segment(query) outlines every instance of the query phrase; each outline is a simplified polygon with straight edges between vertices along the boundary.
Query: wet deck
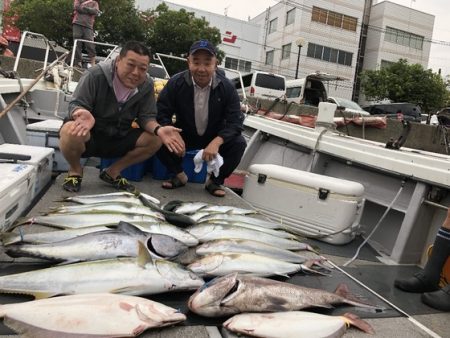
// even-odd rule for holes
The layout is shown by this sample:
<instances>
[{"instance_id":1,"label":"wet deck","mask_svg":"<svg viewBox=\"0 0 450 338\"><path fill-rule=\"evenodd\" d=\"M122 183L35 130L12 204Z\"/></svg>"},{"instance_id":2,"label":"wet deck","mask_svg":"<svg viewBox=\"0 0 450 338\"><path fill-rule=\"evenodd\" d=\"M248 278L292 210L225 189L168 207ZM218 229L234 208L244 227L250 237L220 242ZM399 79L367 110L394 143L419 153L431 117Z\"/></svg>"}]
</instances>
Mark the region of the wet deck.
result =
<instances>
[{"instance_id":1,"label":"wet deck","mask_svg":"<svg viewBox=\"0 0 450 338\"><path fill-rule=\"evenodd\" d=\"M420 295L406 295L397 290L393 289L393 281L398 274L410 274L416 267L396 267L380 265L374 258L374 253L369 248L360 256L363 260L357 260L344 270L334 270L332 277L322 277L304 276L300 274L292 276L288 282L311 287L321 288L331 291L341 282L345 282L353 293L363 296L370 303L385 307L387 309L380 313L374 313L351 307L341 306L332 311L333 315L350 311L357 314L371 324L376 332L374 337L450 337L448 322L450 314L437 312L420 304ZM188 292L179 294L167 294L148 297L180 309L187 314L188 320L182 325L144 333L139 337L236 337L221 330L222 319L206 319L187 312L186 301L189 296ZM185 201L198 201L243 207L248 207L247 203L230 190L224 198L215 198L206 193L202 184L189 183L186 187L175 190L165 190L160 187L161 181L152 180L147 174L141 182L136 182L136 186L142 191L159 199L164 203L175 199ZM57 205L55 201L71 194L62 190L61 186L64 175L60 175L28 214L30 217L49 209L49 207ZM98 179L98 169L86 166L84 175L83 184L80 194L90 194L111 192L111 188ZM12 259L5 255L0 246L0 275L26 269L38 261L31 259ZM342 266L354 253L353 248L337 247L332 247L316 242L319 248L323 247L322 253L338 266ZM413 317L406 316L385 302L380 298L350 278L346 273L350 273L359 280L363 280L386 299ZM7 303L25 301L29 298L0 295L0 303ZM367 335L351 327L344 337L367 337ZM0 322L0 337L6 337L14 334ZM42 231L43 227L34 226L23 231ZM352 244L355 249L356 244Z\"/></svg>"}]
</instances>

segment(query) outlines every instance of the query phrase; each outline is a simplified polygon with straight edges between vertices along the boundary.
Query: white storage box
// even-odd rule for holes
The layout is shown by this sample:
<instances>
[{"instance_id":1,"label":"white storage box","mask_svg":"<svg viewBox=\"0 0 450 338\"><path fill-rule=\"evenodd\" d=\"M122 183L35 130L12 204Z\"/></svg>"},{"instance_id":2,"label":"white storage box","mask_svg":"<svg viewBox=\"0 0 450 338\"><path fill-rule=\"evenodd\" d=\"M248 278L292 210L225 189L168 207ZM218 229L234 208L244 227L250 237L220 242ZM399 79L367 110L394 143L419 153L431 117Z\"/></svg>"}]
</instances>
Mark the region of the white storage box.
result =
<instances>
[{"instance_id":1,"label":"white storage box","mask_svg":"<svg viewBox=\"0 0 450 338\"><path fill-rule=\"evenodd\" d=\"M29 164L34 167L35 180L29 195L29 199L30 203L50 182L53 168L53 159L54 149L50 148L33 146L12 144L0 144L0 153L5 154L28 155L32 158L28 159L30 160L18 161L18 163ZM2 160L0 155L0 161Z\"/></svg>"},{"instance_id":2,"label":"white storage box","mask_svg":"<svg viewBox=\"0 0 450 338\"><path fill-rule=\"evenodd\" d=\"M249 167L249 174L246 178L243 194L243 198L264 214L275 221L282 222L288 231L334 244L344 244L350 242L355 236L358 229L364 203L363 194L365 189L360 183L316 174L275 165L265 164L254 164Z\"/></svg>"},{"instance_id":3,"label":"white storage box","mask_svg":"<svg viewBox=\"0 0 450 338\"><path fill-rule=\"evenodd\" d=\"M32 187L35 177L33 165L5 163L0 163L0 233L8 230L13 223L26 209L29 205L29 199L28 197L29 191Z\"/></svg>"},{"instance_id":4,"label":"white storage box","mask_svg":"<svg viewBox=\"0 0 450 338\"><path fill-rule=\"evenodd\" d=\"M35 146L54 148L53 171L59 172L68 171L69 167L67 162L62 154L59 149L59 131L62 124L61 120L50 119L26 125L27 127L27 144ZM81 164L84 165L87 159L81 159Z\"/></svg>"}]
</instances>

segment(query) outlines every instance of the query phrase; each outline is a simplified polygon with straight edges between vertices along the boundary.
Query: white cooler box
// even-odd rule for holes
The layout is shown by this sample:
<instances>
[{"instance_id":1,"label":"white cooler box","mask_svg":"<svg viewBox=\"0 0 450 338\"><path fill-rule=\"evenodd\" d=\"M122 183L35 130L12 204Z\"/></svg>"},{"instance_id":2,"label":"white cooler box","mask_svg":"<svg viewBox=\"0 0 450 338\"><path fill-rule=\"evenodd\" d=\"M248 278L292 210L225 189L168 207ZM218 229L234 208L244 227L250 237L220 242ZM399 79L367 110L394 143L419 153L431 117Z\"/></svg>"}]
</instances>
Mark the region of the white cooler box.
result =
<instances>
[{"instance_id":1,"label":"white cooler box","mask_svg":"<svg viewBox=\"0 0 450 338\"><path fill-rule=\"evenodd\" d=\"M8 230L13 223L29 205L29 191L32 187L33 183L35 179L34 168L32 165L7 163L0 163L0 233Z\"/></svg>"},{"instance_id":2,"label":"white cooler box","mask_svg":"<svg viewBox=\"0 0 450 338\"><path fill-rule=\"evenodd\" d=\"M32 157L28 160L21 160L17 163L33 165L34 169L34 173L35 177L28 196L30 202L50 183L52 174L54 149L50 148L15 144L0 144L0 154L26 155ZM0 156L0 161L2 160L1 155Z\"/></svg>"},{"instance_id":3,"label":"white cooler box","mask_svg":"<svg viewBox=\"0 0 450 338\"><path fill-rule=\"evenodd\" d=\"M364 187L360 183L321 175L276 165L264 164L254 164L249 167L249 174L246 178L243 194L243 198L274 221L281 222L288 231L303 235L333 244L345 244L353 240L358 229L364 203Z\"/></svg>"},{"instance_id":4,"label":"white cooler box","mask_svg":"<svg viewBox=\"0 0 450 338\"><path fill-rule=\"evenodd\" d=\"M63 172L68 171L69 167L67 162L62 154L59 149L59 131L62 124L62 120L50 119L49 120L39 121L41 122L32 123L27 125L27 142L29 145L53 148L54 150L53 169L51 170L58 172ZM84 165L87 159L81 159L81 164Z\"/></svg>"}]
</instances>

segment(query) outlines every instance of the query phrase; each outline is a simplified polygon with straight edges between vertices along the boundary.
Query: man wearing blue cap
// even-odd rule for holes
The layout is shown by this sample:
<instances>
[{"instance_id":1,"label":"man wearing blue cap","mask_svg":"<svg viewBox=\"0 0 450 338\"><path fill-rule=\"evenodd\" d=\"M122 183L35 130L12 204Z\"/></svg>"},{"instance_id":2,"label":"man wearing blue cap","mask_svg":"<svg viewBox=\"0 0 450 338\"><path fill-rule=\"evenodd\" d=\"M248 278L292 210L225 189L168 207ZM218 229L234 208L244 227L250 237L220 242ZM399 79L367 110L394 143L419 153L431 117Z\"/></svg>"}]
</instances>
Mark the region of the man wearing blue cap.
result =
<instances>
[{"instance_id":1,"label":"man wearing blue cap","mask_svg":"<svg viewBox=\"0 0 450 338\"><path fill-rule=\"evenodd\" d=\"M174 176L170 180L163 183L163 188L172 189L184 186L188 179L182 168L182 159L187 150L194 149L203 149L202 159L207 162L215 160L219 154L223 159L223 164L220 168L218 175L212 174L206 183L205 188L212 196L223 197L225 193L222 184L238 165L246 147L245 138L240 134L243 130L243 115L240 109L240 102L236 89L223 73L217 71L217 65L216 48L208 40L201 40L192 44L187 61L189 69L173 76L168 82L158 97L157 108L157 120L159 124L155 129L154 133L160 137L164 144L158 152L158 156L161 161ZM172 125L182 130L179 133L164 127Z\"/></svg>"}]
</instances>

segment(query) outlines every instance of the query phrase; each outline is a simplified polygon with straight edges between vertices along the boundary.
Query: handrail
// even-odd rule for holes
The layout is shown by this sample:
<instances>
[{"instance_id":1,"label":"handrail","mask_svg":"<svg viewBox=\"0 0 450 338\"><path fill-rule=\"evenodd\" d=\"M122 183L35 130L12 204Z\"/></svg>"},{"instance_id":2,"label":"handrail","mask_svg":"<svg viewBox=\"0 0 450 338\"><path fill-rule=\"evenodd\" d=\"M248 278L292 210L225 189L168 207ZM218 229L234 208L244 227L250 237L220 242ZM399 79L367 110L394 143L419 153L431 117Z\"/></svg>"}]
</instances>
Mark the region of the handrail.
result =
<instances>
[{"instance_id":1,"label":"handrail","mask_svg":"<svg viewBox=\"0 0 450 338\"><path fill-rule=\"evenodd\" d=\"M89 40L81 39L75 39L74 42L71 58L69 66L68 74L68 78L69 84L72 80L73 72L73 65L75 57L75 52L78 42L83 42L90 43L96 45L113 47L112 51L109 54L106 58L109 58L114 52L118 47L118 45L93 41Z\"/></svg>"},{"instance_id":2,"label":"handrail","mask_svg":"<svg viewBox=\"0 0 450 338\"><path fill-rule=\"evenodd\" d=\"M26 36L28 35L36 37L41 37L44 41L46 45L46 49L44 61L44 68L47 64L50 47L54 48L53 47L45 36L39 33L35 33L30 31L24 31L21 37L21 40L19 45L18 50L13 69L13 71L17 71L20 58L25 40Z\"/></svg>"}]
</instances>

